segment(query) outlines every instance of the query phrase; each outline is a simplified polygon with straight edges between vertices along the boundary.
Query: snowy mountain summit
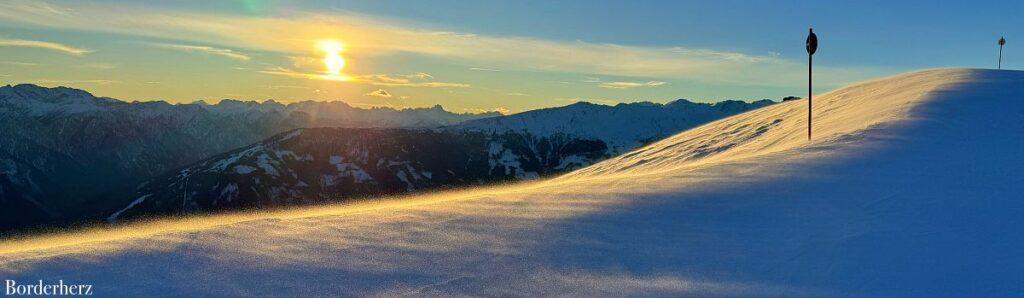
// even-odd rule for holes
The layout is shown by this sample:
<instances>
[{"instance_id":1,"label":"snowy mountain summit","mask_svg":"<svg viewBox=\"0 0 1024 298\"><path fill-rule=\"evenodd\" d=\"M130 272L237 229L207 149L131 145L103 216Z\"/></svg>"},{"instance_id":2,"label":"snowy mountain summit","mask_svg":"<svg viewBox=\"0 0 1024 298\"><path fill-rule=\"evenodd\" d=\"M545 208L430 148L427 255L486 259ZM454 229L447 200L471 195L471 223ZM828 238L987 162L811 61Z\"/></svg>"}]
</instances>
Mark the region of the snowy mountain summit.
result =
<instances>
[{"instance_id":1,"label":"snowy mountain summit","mask_svg":"<svg viewBox=\"0 0 1024 298\"><path fill-rule=\"evenodd\" d=\"M344 205L158 221L109 230L99 229L0 242L0 271L10 279L33 280L40 276L118 285L104 289L109 297L170 293L239 296L273 291L276 295L470 295L474 296L545 295L860 296L1013 296L1023 291L1024 257L1018 251L1022 245L1024 176L1020 174L1024 158L1024 72L968 69L940 69L908 73L857 84L814 96L814 138L806 140L807 101L791 100L702 125L625 154L551 180Z\"/></svg>"}]
</instances>

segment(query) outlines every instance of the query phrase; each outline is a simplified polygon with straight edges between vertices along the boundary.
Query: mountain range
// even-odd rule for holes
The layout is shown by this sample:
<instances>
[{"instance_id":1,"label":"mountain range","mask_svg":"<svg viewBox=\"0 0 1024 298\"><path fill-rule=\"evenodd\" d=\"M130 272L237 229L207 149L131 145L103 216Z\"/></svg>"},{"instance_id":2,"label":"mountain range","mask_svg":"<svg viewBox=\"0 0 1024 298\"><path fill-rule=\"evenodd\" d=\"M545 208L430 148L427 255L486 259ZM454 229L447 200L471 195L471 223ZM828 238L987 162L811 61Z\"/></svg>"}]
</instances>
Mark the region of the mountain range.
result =
<instances>
[{"instance_id":1,"label":"mountain range","mask_svg":"<svg viewBox=\"0 0 1024 298\"><path fill-rule=\"evenodd\" d=\"M152 214L291 205L534 178L580 168L683 130L717 119L771 104L769 99L755 102L727 101L711 104L679 100L666 104L643 102L611 106L582 103L503 116L497 113L465 114L447 112L441 107L396 110L388 108L357 109L339 101L291 103L241 101L226 99L212 105L204 103L128 102L93 95L83 90L62 87L50 88L26 84L0 87L0 207L0 226L4 231L23 227Z\"/></svg>"},{"instance_id":2,"label":"mountain range","mask_svg":"<svg viewBox=\"0 0 1024 298\"><path fill-rule=\"evenodd\" d=\"M73 218L104 201L108 192L125 185L133 185L216 154L254 143L279 133L302 127L334 126L339 127L432 127L452 124L471 119L497 116L497 113L463 114L447 112L440 107L397 110L386 108L361 109L352 107L342 102L302 102L286 105L271 101L261 103L225 100L213 106L201 102L190 104L170 104L162 101L142 102L126 102L110 98L94 96L86 91L64 87L48 88L27 84L0 86L0 206L0 226L5 227Z\"/></svg>"}]
</instances>

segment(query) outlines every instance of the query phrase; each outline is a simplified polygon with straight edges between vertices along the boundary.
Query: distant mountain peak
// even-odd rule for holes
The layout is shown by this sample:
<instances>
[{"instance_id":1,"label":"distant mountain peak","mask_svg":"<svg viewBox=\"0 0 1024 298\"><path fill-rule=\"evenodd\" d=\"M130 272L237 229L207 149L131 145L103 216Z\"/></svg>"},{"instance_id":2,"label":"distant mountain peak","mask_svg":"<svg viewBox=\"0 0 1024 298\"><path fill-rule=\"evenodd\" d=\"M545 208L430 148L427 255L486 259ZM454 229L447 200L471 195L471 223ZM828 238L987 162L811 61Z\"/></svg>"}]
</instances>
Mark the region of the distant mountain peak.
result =
<instances>
[{"instance_id":1,"label":"distant mountain peak","mask_svg":"<svg viewBox=\"0 0 1024 298\"><path fill-rule=\"evenodd\" d=\"M0 88L0 90L6 89L10 91L17 92L23 94L28 94L45 97L60 96L69 96L85 98L95 98L95 96L84 90L62 86L52 87L46 87L28 83L22 83L24 84L9 85Z\"/></svg>"},{"instance_id":2,"label":"distant mountain peak","mask_svg":"<svg viewBox=\"0 0 1024 298\"><path fill-rule=\"evenodd\" d=\"M607 106L605 105L594 103L587 101L578 101L576 102L575 102L566 106L567 107L572 107L591 106Z\"/></svg>"},{"instance_id":3,"label":"distant mountain peak","mask_svg":"<svg viewBox=\"0 0 1024 298\"><path fill-rule=\"evenodd\" d=\"M667 106L678 105L689 105L696 104L696 103L690 100L682 98L667 102L666 104Z\"/></svg>"}]
</instances>

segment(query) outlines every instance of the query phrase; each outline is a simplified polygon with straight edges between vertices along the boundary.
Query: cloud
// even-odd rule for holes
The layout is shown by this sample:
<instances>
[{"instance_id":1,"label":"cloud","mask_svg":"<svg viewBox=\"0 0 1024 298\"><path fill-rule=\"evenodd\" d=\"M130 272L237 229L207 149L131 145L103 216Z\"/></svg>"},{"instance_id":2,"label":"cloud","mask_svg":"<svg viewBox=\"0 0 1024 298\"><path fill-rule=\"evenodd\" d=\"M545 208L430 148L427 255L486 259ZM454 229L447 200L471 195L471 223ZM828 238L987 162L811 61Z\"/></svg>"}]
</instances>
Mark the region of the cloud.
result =
<instances>
[{"instance_id":1,"label":"cloud","mask_svg":"<svg viewBox=\"0 0 1024 298\"><path fill-rule=\"evenodd\" d=\"M369 96L387 98L391 98L392 96L390 93L385 90L381 89L377 89L377 90L364 94L364 95Z\"/></svg>"},{"instance_id":2,"label":"cloud","mask_svg":"<svg viewBox=\"0 0 1024 298\"><path fill-rule=\"evenodd\" d=\"M382 82L365 81L365 82L372 85L381 86L415 87L443 88L447 87L454 88L466 88L471 87L471 85L462 83L435 82L423 82L401 83L388 83Z\"/></svg>"},{"instance_id":3,"label":"cloud","mask_svg":"<svg viewBox=\"0 0 1024 298\"><path fill-rule=\"evenodd\" d=\"M365 75L360 77L360 78L371 81L390 84L405 84L411 82L408 78L398 77L392 75L382 74L376 74L372 75Z\"/></svg>"},{"instance_id":4,"label":"cloud","mask_svg":"<svg viewBox=\"0 0 1024 298\"><path fill-rule=\"evenodd\" d=\"M115 68L115 66L111 64L107 63L89 63L85 64L79 65L76 67L82 68L103 69L111 69Z\"/></svg>"},{"instance_id":5,"label":"cloud","mask_svg":"<svg viewBox=\"0 0 1024 298\"><path fill-rule=\"evenodd\" d=\"M303 78L314 79L314 77L320 75L314 74L308 74L297 72L293 70L287 68L281 67L270 67L265 69L256 71L258 73L274 75L285 76L299 78Z\"/></svg>"},{"instance_id":6,"label":"cloud","mask_svg":"<svg viewBox=\"0 0 1024 298\"><path fill-rule=\"evenodd\" d=\"M25 62L7 61L3 61L5 62L0 62L1 63L10 65L23 66L37 66L40 64L34 63Z\"/></svg>"},{"instance_id":7,"label":"cloud","mask_svg":"<svg viewBox=\"0 0 1024 298\"><path fill-rule=\"evenodd\" d=\"M73 56L81 56L92 51L87 49L79 48L71 46L53 42L31 40L19 39L10 39L0 38L0 47L24 47L44 49L54 51Z\"/></svg>"},{"instance_id":8,"label":"cloud","mask_svg":"<svg viewBox=\"0 0 1024 298\"><path fill-rule=\"evenodd\" d=\"M624 82L621 81L617 82L606 82L598 85L603 88L620 89L639 87L654 87L661 86L667 84L666 82L657 81L639 82Z\"/></svg>"},{"instance_id":9,"label":"cloud","mask_svg":"<svg viewBox=\"0 0 1024 298\"><path fill-rule=\"evenodd\" d=\"M376 74L352 76L344 75L338 76L298 71L281 67L272 67L257 72L265 74L284 76L307 79L335 81L346 82L379 86L406 87L450 88L465 88L472 87L468 84L458 83L426 81L434 77L425 73L417 73L405 75Z\"/></svg>"},{"instance_id":10,"label":"cloud","mask_svg":"<svg viewBox=\"0 0 1024 298\"><path fill-rule=\"evenodd\" d=\"M249 61L251 58L247 55L230 49L218 48L206 46L188 45L178 44L154 43L150 46L161 48L181 51L186 52L195 52L220 56L242 61Z\"/></svg>"},{"instance_id":11,"label":"cloud","mask_svg":"<svg viewBox=\"0 0 1024 298\"><path fill-rule=\"evenodd\" d=\"M321 59L307 56L289 56L288 58L291 62L293 67L300 69L305 69L315 67L323 67L323 63Z\"/></svg>"},{"instance_id":12,"label":"cloud","mask_svg":"<svg viewBox=\"0 0 1024 298\"><path fill-rule=\"evenodd\" d=\"M380 74L364 75L359 77L367 80L375 81L383 83L404 84L410 83L414 80L424 81L428 80L433 79L433 76L429 74L421 72L416 73L404 75L394 75Z\"/></svg>"},{"instance_id":13,"label":"cloud","mask_svg":"<svg viewBox=\"0 0 1024 298\"><path fill-rule=\"evenodd\" d=\"M287 55L320 55L312 45L322 38L338 38L347 44L345 56L361 62L374 57L407 54L440 58L489 66L493 69L538 71L610 76L683 80L698 83L777 87L802 84L805 79L805 62L801 60L788 60L769 54L760 55L681 47L637 46L579 41L564 41L523 37L471 34L433 29L430 25L378 16L339 11L326 12L297 10L286 15L265 16L218 14L213 12L147 8L139 5L126 4L115 10L90 2L63 2L64 6L43 5L35 1L10 0L0 2L0 23L12 26L57 28L114 33L176 40L236 48L281 53ZM833 67L823 65L816 70L816 79L823 87L840 85L889 73L891 69L875 67Z\"/></svg>"},{"instance_id":14,"label":"cloud","mask_svg":"<svg viewBox=\"0 0 1024 298\"><path fill-rule=\"evenodd\" d=\"M429 74L423 72L419 72L417 73L406 75L404 75L404 77L417 79L424 80L428 80L433 79L433 76Z\"/></svg>"},{"instance_id":15,"label":"cloud","mask_svg":"<svg viewBox=\"0 0 1024 298\"><path fill-rule=\"evenodd\" d=\"M285 85L272 85L274 86L269 86L270 89L310 89L310 88L305 86Z\"/></svg>"},{"instance_id":16,"label":"cloud","mask_svg":"<svg viewBox=\"0 0 1024 298\"><path fill-rule=\"evenodd\" d=\"M397 75L379 74L365 75L353 77L352 81L358 83L363 83L378 86L418 87L443 88L443 87L466 88L471 85L460 83L438 82L431 81L434 77L428 73L419 72L414 74Z\"/></svg>"},{"instance_id":17,"label":"cloud","mask_svg":"<svg viewBox=\"0 0 1024 298\"><path fill-rule=\"evenodd\" d=\"M530 96L527 94L516 92L508 92L510 93L505 93L505 95L512 96Z\"/></svg>"},{"instance_id":18,"label":"cloud","mask_svg":"<svg viewBox=\"0 0 1024 298\"><path fill-rule=\"evenodd\" d=\"M495 72L499 72L502 70L490 68L486 68L472 67L474 68L470 68L470 70L479 71Z\"/></svg>"}]
</instances>

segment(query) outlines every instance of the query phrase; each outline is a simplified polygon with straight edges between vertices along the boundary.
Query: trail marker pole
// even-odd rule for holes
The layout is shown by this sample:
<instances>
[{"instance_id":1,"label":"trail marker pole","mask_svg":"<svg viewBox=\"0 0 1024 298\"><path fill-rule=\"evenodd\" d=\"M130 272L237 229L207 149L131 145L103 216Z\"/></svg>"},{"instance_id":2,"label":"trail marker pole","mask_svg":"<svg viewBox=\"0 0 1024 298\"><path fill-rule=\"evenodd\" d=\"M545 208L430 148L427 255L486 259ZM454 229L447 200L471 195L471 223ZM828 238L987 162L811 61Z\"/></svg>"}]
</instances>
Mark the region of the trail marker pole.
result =
<instances>
[{"instance_id":1,"label":"trail marker pole","mask_svg":"<svg viewBox=\"0 0 1024 298\"><path fill-rule=\"evenodd\" d=\"M808 53L808 140L812 139L811 138L812 128L812 116L811 114L813 93L812 88L812 75L813 55L816 51L818 42L817 37L814 33L812 28L809 29L809 34L806 40L806 49Z\"/></svg>"},{"instance_id":2,"label":"trail marker pole","mask_svg":"<svg viewBox=\"0 0 1024 298\"><path fill-rule=\"evenodd\" d=\"M999 57L997 67L999 69L1001 69L1001 59L1003 46L1005 45L1005 38L1001 37L998 41L999 47Z\"/></svg>"}]
</instances>

